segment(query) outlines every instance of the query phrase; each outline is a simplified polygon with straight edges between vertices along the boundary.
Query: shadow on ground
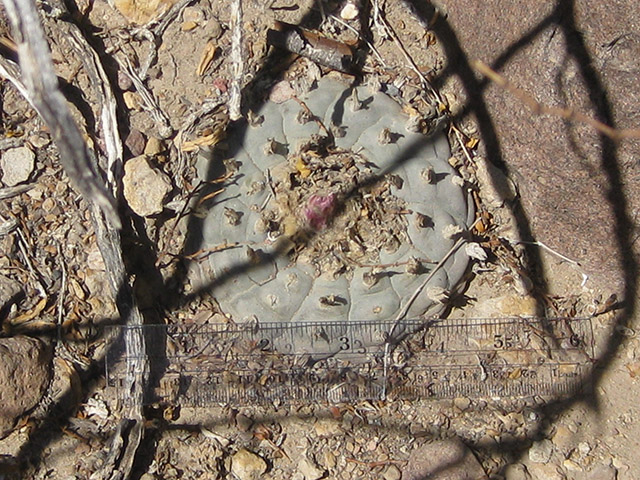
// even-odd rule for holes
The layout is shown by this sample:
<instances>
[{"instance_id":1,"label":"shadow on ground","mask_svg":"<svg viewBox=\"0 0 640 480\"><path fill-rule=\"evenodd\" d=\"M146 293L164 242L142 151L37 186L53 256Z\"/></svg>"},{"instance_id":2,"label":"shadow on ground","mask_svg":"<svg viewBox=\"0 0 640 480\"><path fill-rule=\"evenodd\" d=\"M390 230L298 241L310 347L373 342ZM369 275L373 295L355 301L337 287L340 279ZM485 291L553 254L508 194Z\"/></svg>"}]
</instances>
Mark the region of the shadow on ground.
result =
<instances>
[{"instance_id":1,"label":"shadow on ground","mask_svg":"<svg viewBox=\"0 0 640 480\"><path fill-rule=\"evenodd\" d=\"M598 118L608 125L615 126L614 116L607 92L577 26L573 0L557 0L552 12L521 38L500 54L492 67L498 69L547 28L554 28L567 39L567 54L579 64L579 76L586 86L591 104ZM617 257L623 259L618 266L623 273L624 285L622 308L615 319L618 325L627 325L636 312L636 302L638 266L632 251L632 224L626 199L617 145L602 135L599 139L599 168L607 178L606 194L613 216ZM443 44L448 58L456 58L441 75L433 80L436 86L442 86L450 75L458 77L469 99L461 115L473 115L477 120L480 135L490 161L508 174L510 169L509 161L504 157L502 143L494 125L495 121L482 95L488 84L475 75L470 63L471 59L458 39L455 29L446 18L439 17L432 28ZM493 449L497 452L509 451L512 459L518 458L541 433L549 416L565 409L577 402L590 402L593 408L597 408L591 397L583 396L550 403L539 408L540 428L527 439L498 444ZM21 461L38 464L50 442L55 439L66 422L63 418L53 415L31 434L31 440L21 449ZM166 303L162 307L167 311L177 311L199 296L209 294L214 285L207 285L185 297L173 286L182 285L187 278L182 274L165 282ZM528 247L527 252L529 276L535 280L539 298L548 293L547 281L542 275L541 261L538 248ZM608 341L606 351L599 363L599 368L593 370L591 380L596 387L621 342L621 336L614 328ZM246 99L256 99L260 81L282 62L272 52L254 81L245 88L244 95ZM514 207L520 238L527 240L536 241L527 211L517 202ZM405 0L420 17L428 25L437 13L430 3L414 0ZM147 442L136 464L137 478L143 473L154 457L154 441ZM309 12L301 25L312 29L318 27L320 18L317 12ZM189 231L197 229L199 220L192 216ZM407 436L412 435L398 424L397 430ZM250 265L239 265L237 271L244 271ZM130 235L137 237L136 231L129 231ZM183 428L175 425L166 428ZM64 396L61 403L68 402Z\"/></svg>"}]
</instances>

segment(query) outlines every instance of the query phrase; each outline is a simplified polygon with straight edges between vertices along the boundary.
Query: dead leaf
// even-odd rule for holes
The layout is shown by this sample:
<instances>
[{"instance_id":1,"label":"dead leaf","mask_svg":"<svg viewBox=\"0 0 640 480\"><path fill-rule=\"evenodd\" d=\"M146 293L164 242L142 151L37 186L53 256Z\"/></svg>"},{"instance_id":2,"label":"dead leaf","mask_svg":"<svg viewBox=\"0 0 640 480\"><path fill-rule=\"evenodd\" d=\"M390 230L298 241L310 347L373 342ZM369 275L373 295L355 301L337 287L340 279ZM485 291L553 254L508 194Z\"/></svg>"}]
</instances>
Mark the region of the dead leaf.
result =
<instances>
[{"instance_id":1,"label":"dead leaf","mask_svg":"<svg viewBox=\"0 0 640 480\"><path fill-rule=\"evenodd\" d=\"M206 45L199 61L196 72L198 76L203 76L207 69L211 64L219 48L210 40Z\"/></svg>"},{"instance_id":2,"label":"dead leaf","mask_svg":"<svg viewBox=\"0 0 640 480\"><path fill-rule=\"evenodd\" d=\"M48 298L44 296L38 303L31 311L21 315L17 317L9 322L13 325L20 325L33 319L39 315L43 311L46 306Z\"/></svg>"}]
</instances>

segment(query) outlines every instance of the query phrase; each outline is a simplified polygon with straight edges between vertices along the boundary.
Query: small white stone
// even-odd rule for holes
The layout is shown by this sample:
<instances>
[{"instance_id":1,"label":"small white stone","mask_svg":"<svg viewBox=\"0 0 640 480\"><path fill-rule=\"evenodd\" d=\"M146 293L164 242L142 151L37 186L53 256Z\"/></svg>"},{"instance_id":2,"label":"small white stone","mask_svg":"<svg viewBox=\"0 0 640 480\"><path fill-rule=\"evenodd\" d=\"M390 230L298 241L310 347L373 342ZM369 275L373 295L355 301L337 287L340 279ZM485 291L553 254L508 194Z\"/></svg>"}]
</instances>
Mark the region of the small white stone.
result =
<instances>
[{"instance_id":1,"label":"small white stone","mask_svg":"<svg viewBox=\"0 0 640 480\"><path fill-rule=\"evenodd\" d=\"M131 159L126 162L124 166L123 189L124 196L132 210L137 214L141 216L150 216L162 212L165 198L172 188L170 180L168 176L162 172L152 167L145 156L140 156Z\"/></svg>"},{"instance_id":2,"label":"small white stone","mask_svg":"<svg viewBox=\"0 0 640 480\"><path fill-rule=\"evenodd\" d=\"M27 181L34 169L35 163L35 155L33 151L26 147L19 147L6 150L2 155L0 162L0 167L2 171L2 180L4 184L11 187Z\"/></svg>"},{"instance_id":3,"label":"small white stone","mask_svg":"<svg viewBox=\"0 0 640 480\"><path fill-rule=\"evenodd\" d=\"M402 476L402 474L398 467L394 465L390 465L385 471L383 475L384 480L400 480Z\"/></svg>"},{"instance_id":4,"label":"small white stone","mask_svg":"<svg viewBox=\"0 0 640 480\"><path fill-rule=\"evenodd\" d=\"M580 442L578 445L578 450L581 455L585 456L589 454L591 450L591 446L586 442Z\"/></svg>"},{"instance_id":5,"label":"small white stone","mask_svg":"<svg viewBox=\"0 0 640 480\"><path fill-rule=\"evenodd\" d=\"M340 17L344 20L353 20L357 18L359 14L359 11L356 5L355 6L352 2L348 2L342 9L340 13Z\"/></svg>"},{"instance_id":6,"label":"small white stone","mask_svg":"<svg viewBox=\"0 0 640 480\"><path fill-rule=\"evenodd\" d=\"M452 181L453 185L460 187L463 187L465 183L463 178L457 175L453 175L451 178L451 183Z\"/></svg>"}]
</instances>

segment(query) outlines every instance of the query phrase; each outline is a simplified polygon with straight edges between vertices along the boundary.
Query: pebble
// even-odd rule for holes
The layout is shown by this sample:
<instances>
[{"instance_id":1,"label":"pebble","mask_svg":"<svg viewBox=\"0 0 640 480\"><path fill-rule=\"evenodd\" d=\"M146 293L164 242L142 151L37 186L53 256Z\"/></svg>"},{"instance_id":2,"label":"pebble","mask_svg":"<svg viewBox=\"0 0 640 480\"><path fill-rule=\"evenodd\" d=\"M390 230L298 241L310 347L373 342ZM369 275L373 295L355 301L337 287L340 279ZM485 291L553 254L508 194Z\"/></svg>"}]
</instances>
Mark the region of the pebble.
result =
<instances>
[{"instance_id":1,"label":"pebble","mask_svg":"<svg viewBox=\"0 0 640 480\"><path fill-rule=\"evenodd\" d=\"M298 472L302 474L305 480L319 480L324 476L325 472L323 469L319 468L317 464L313 460L305 456L301 458L298 464Z\"/></svg>"},{"instance_id":2,"label":"pebble","mask_svg":"<svg viewBox=\"0 0 640 480\"><path fill-rule=\"evenodd\" d=\"M231 458L231 472L239 480L256 480L267 471L267 463L259 456L245 449L239 449Z\"/></svg>"},{"instance_id":3,"label":"pebble","mask_svg":"<svg viewBox=\"0 0 640 480\"><path fill-rule=\"evenodd\" d=\"M205 28L206 31L210 37L211 40L215 40L219 39L222 35L223 31L222 27L219 21L215 17L211 17L208 21Z\"/></svg>"},{"instance_id":4,"label":"pebble","mask_svg":"<svg viewBox=\"0 0 640 480\"><path fill-rule=\"evenodd\" d=\"M23 290L21 283L10 278L0 274L0 308L4 309L10 306L10 304L15 302L17 298L19 293Z\"/></svg>"},{"instance_id":5,"label":"pebble","mask_svg":"<svg viewBox=\"0 0 640 480\"><path fill-rule=\"evenodd\" d=\"M7 186L15 186L21 183L26 182L33 171L35 166L35 155L33 151L26 147L19 147L6 150L0 159L0 168L2 171L2 182Z\"/></svg>"},{"instance_id":6,"label":"pebble","mask_svg":"<svg viewBox=\"0 0 640 480\"><path fill-rule=\"evenodd\" d=\"M117 76L117 80L118 88L123 91L125 91L129 90L133 87L133 83L130 77L123 72L124 71L119 71Z\"/></svg>"},{"instance_id":7,"label":"pebble","mask_svg":"<svg viewBox=\"0 0 640 480\"><path fill-rule=\"evenodd\" d=\"M531 480L532 478L524 465L520 464L511 464L506 468L505 473L505 480Z\"/></svg>"},{"instance_id":8,"label":"pebble","mask_svg":"<svg viewBox=\"0 0 640 480\"><path fill-rule=\"evenodd\" d=\"M616 468L612 465L598 464L591 470L585 475L585 480L616 480L618 477L618 473Z\"/></svg>"},{"instance_id":9,"label":"pebble","mask_svg":"<svg viewBox=\"0 0 640 480\"><path fill-rule=\"evenodd\" d=\"M479 301L473 306L472 315L479 318L489 318L511 316L532 316L536 315L538 308L538 303L534 297L528 295L522 296L516 293L511 293L495 298L489 298Z\"/></svg>"},{"instance_id":10,"label":"pebble","mask_svg":"<svg viewBox=\"0 0 640 480\"><path fill-rule=\"evenodd\" d=\"M183 10L182 17L183 22L191 22L200 23L205 20L205 13L201 7L193 6L188 6Z\"/></svg>"},{"instance_id":11,"label":"pebble","mask_svg":"<svg viewBox=\"0 0 640 480\"><path fill-rule=\"evenodd\" d=\"M135 92L129 91L125 91L123 94L123 100L127 108L134 111L141 111L143 102L139 94Z\"/></svg>"},{"instance_id":12,"label":"pebble","mask_svg":"<svg viewBox=\"0 0 640 480\"><path fill-rule=\"evenodd\" d=\"M345 4L340 13L340 17L344 20L353 20L357 18L359 14L359 11L356 5L350 1Z\"/></svg>"},{"instance_id":13,"label":"pebble","mask_svg":"<svg viewBox=\"0 0 640 480\"><path fill-rule=\"evenodd\" d=\"M253 424L253 420L249 417L243 414L238 414L236 417L236 424L238 428L241 432L248 432Z\"/></svg>"},{"instance_id":14,"label":"pebble","mask_svg":"<svg viewBox=\"0 0 640 480\"><path fill-rule=\"evenodd\" d=\"M463 397L456 397L453 402L455 407L461 411L466 411L469 407L471 402L469 398Z\"/></svg>"},{"instance_id":15,"label":"pebble","mask_svg":"<svg viewBox=\"0 0 640 480\"><path fill-rule=\"evenodd\" d=\"M134 158L143 154L145 147L147 143L144 134L138 130L133 129L129 133L126 138L124 143Z\"/></svg>"},{"instance_id":16,"label":"pebble","mask_svg":"<svg viewBox=\"0 0 640 480\"><path fill-rule=\"evenodd\" d=\"M473 454L459 438L445 440L428 443L414 450L410 455L409 460L402 472L402 480L423 480L427 478L431 480L484 480L488 478L480 464Z\"/></svg>"},{"instance_id":17,"label":"pebble","mask_svg":"<svg viewBox=\"0 0 640 480\"><path fill-rule=\"evenodd\" d=\"M150 137L147 142L144 149L144 154L150 156L157 155L165 151L164 145L161 139L154 137Z\"/></svg>"},{"instance_id":18,"label":"pebble","mask_svg":"<svg viewBox=\"0 0 640 480\"><path fill-rule=\"evenodd\" d=\"M558 425L552 438L553 443L556 449L562 453L566 458L575 447L575 434L569 430L569 428L563 425Z\"/></svg>"},{"instance_id":19,"label":"pebble","mask_svg":"<svg viewBox=\"0 0 640 480\"><path fill-rule=\"evenodd\" d=\"M0 339L0 391L0 404L2 413L0 417L0 439L11 432L17 419L39 403L49 383L51 376L51 350L37 339L24 336L15 336L13 337Z\"/></svg>"},{"instance_id":20,"label":"pebble","mask_svg":"<svg viewBox=\"0 0 640 480\"><path fill-rule=\"evenodd\" d=\"M51 139L49 135L43 132L38 132L29 136L29 142L33 147L38 148L43 148L51 143Z\"/></svg>"},{"instance_id":21,"label":"pebble","mask_svg":"<svg viewBox=\"0 0 640 480\"><path fill-rule=\"evenodd\" d=\"M145 156L138 156L127 161L124 166L125 173L123 179L124 188L123 193L132 210L137 214L145 217L157 214L162 212L165 198L172 188L170 180L168 176L162 172L152 167Z\"/></svg>"},{"instance_id":22,"label":"pebble","mask_svg":"<svg viewBox=\"0 0 640 480\"><path fill-rule=\"evenodd\" d=\"M315 433L320 437L332 437L341 433L342 429L339 422L330 418L319 418L314 425Z\"/></svg>"},{"instance_id":23,"label":"pebble","mask_svg":"<svg viewBox=\"0 0 640 480\"><path fill-rule=\"evenodd\" d=\"M336 467L337 462L336 455L332 452L326 449L323 451L324 463L323 461L324 466L330 469L332 469Z\"/></svg>"},{"instance_id":24,"label":"pebble","mask_svg":"<svg viewBox=\"0 0 640 480\"><path fill-rule=\"evenodd\" d=\"M564 459L563 464L564 468L568 471L577 472L582 472L583 470L578 463L570 459Z\"/></svg>"},{"instance_id":25,"label":"pebble","mask_svg":"<svg viewBox=\"0 0 640 480\"><path fill-rule=\"evenodd\" d=\"M551 458L553 451L553 443L547 439L542 440L534 443L529 450L529 458L532 462L539 463L547 463Z\"/></svg>"},{"instance_id":26,"label":"pebble","mask_svg":"<svg viewBox=\"0 0 640 480\"><path fill-rule=\"evenodd\" d=\"M383 476L384 480L400 480L402 476L402 474L398 467L394 465L389 465L386 469L383 474Z\"/></svg>"},{"instance_id":27,"label":"pebble","mask_svg":"<svg viewBox=\"0 0 640 480\"><path fill-rule=\"evenodd\" d=\"M289 100L295 96L295 91L289 82L285 80L283 80L274 85L270 92L269 96L269 100L277 104L283 103Z\"/></svg>"},{"instance_id":28,"label":"pebble","mask_svg":"<svg viewBox=\"0 0 640 480\"><path fill-rule=\"evenodd\" d=\"M480 196L487 204L495 208L499 208L506 202L514 200L517 194L517 188L512 180L510 179L498 168L481 156L477 156L476 161L478 182L482 188L480 190Z\"/></svg>"},{"instance_id":29,"label":"pebble","mask_svg":"<svg viewBox=\"0 0 640 480\"><path fill-rule=\"evenodd\" d=\"M578 452L583 456L584 456L588 455L591 451L591 446L586 442L580 442L578 445Z\"/></svg>"},{"instance_id":30,"label":"pebble","mask_svg":"<svg viewBox=\"0 0 640 480\"><path fill-rule=\"evenodd\" d=\"M168 10L178 0L114 0L112 5L116 7L118 10L128 21L137 25L142 25L157 17Z\"/></svg>"},{"instance_id":31,"label":"pebble","mask_svg":"<svg viewBox=\"0 0 640 480\"><path fill-rule=\"evenodd\" d=\"M548 464L532 464L527 467L532 478L538 480L538 479L551 480L565 480L566 476L562 473L556 465Z\"/></svg>"}]
</instances>

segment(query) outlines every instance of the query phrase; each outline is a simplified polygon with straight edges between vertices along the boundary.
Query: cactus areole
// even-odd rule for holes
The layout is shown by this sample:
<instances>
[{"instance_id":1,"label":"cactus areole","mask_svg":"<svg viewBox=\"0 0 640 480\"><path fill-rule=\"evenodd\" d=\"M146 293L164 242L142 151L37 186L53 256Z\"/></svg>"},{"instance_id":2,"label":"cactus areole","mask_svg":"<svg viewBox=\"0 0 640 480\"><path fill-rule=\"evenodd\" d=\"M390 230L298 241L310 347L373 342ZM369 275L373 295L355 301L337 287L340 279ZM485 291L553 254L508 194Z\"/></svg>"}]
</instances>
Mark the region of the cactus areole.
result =
<instances>
[{"instance_id":1,"label":"cactus areole","mask_svg":"<svg viewBox=\"0 0 640 480\"><path fill-rule=\"evenodd\" d=\"M203 180L210 171L221 170L226 179L202 223L202 247L214 251L199 267L200 282L212 285L213 293L224 312L236 322L365 321L394 319L457 239L447 232L468 230L475 216L460 178L449 163L450 147L442 130L428 136L416 132L416 119L408 117L391 97L364 87L351 88L336 80L321 79L316 88L301 97L278 104L269 101L250 116L259 119L230 132L226 157L218 153L199 158L198 171ZM444 310L443 295L430 295L429 291L452 292L460 281L469 262L463 248L458 250L439 268L407 310L407 318L436 315ZM234 244L235 248L216 248Z\"/></svg>"}]
</instances>

